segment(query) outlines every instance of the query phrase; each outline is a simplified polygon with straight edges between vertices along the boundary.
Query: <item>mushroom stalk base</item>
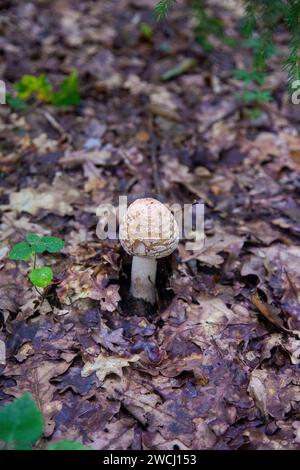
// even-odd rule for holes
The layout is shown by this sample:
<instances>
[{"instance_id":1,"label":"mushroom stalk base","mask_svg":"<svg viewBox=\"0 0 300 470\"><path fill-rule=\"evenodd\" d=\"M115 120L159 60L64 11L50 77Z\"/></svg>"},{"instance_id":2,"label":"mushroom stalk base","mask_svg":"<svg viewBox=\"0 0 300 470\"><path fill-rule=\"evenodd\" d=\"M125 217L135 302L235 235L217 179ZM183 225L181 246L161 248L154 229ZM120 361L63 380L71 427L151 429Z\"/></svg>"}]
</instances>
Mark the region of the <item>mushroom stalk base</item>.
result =
<instances>
[{"instance_id":1,"label":"mushroom stalk base","mask_svg":"<svg viewBox=\"0 0 300 470\"><path fill-rule=\"evenodd\" d=\"M155 284L156 273L157 263L156 259L146 257L134 256L132 261L131 280L131 286L130 291L133 297L141 299L148 302L152 304L152 305L156 303Z\"/></svg>"}]
</instances>

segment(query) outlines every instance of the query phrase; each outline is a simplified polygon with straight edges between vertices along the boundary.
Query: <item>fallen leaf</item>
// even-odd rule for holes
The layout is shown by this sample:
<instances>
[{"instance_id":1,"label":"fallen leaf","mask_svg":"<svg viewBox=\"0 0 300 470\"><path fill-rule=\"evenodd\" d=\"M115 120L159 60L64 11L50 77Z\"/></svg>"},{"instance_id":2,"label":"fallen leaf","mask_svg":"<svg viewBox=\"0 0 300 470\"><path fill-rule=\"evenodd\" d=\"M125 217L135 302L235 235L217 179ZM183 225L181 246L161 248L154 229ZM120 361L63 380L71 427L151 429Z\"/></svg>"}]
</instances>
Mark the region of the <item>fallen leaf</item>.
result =
<instances>
[{"instance_id":1,"label":"fallen leaf","mask_svg":"<svg viewBox=\"0 0 300 470\"><path fill-rule=\"evenodd\" d=\"M121 357L117 356L107 356L103 354L99 354L99 355L94 361L90 362L86 362L83 368L81 373L83 377L87 377L95 372L100 382L103 382L106 376L112 373L122 377L123 372L123 368L129 367L131 362L132 363L136 362L140 359L139 355L133 355L132 357L126 358Z\"/></svg>"},{"instance_id":2,"label":"fallen leaf","mask_svg":"<svg viewBox=\"0 0 300 470\"><path fill-rule=\"evenodd\" d=\"M162 87L158 88L150 94L150 101L149 108L152 113L156 115L164 117L164 118L176 121L181 121L181 120L174 97L169 91Z\"/></svg>"},{"instance_id":3,"label":"fallen leaf","mask_svg":"<svg viewBox=\"0 0 300 470\"><path fill-rule=\"evenodd\" d=\"M67 184L58 178L53 181L53 185L49 185L44 183L40 184L36 189L28 187L18 192L14 192L10 194L10 201L9 205L3 205L0 207L4 210L10 210L20 212L26 212L36 216L41 209L46 210L61 215L69 215L73 213L73 209L72 205L79 196L79 192L71 184Z\"/></svg>"},{"instance_id":4,"label":"fallen leaf","mask_svg":"<svg viewBox=\"0 0 300 470\"><path fill-rule=\"evenodd\" d=\"M224 233L217 233L211 237L206 237L204 241L204 245L203 249L199 251L195 251L193 254L185 256L182 261L186 262L195 259L196 259L205 264L218 267L220 265L224 262L224 258L219 254L221 252L234 253L237 257L244 243L244 239L241 237L227 233Z\"/></svg>"},{"instance_id":5,"label":"fallen leaf","mask_svg":"<svg viewBox=\"0 0 300 470\"><path fill-rule=\"evenodd\" d=\"M54 424L52 420L53 415L61 408L61 402L53 399L55 391L55 386L49 382L50 380L64 373L70 366L67 362L61 361L48 361L36 354L20 364L12 365L8 365L3 373L7 377L14 377L16 381L16 386L6 388L5 392L10 395L17 397L21 396L24 392L29 392L33 397L42 411L46 422L46 426L44 432L45 436L51 435L54 428Z\"/></svg>"}]
</instances>

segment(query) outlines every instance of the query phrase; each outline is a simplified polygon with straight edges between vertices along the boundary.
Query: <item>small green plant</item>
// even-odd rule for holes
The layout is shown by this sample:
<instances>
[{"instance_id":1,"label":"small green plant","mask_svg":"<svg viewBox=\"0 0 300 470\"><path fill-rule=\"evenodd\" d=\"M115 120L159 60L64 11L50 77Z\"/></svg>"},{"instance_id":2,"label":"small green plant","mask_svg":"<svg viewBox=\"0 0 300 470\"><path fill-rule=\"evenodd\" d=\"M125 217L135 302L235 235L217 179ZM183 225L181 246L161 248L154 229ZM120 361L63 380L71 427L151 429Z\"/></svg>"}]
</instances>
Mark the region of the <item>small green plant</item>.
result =
<instances>
[{"instance_id":1,"label":"small green plant","mask_svg":"<svg viewBox=\"0 0 300 470\"><path fill-rule=\"evenodd\" d=\"M149 24L144 22L141 22L139 26L140 33L144 40L145 39L147 41L151 41L154 33L153 30Z\"/></svg>"},{"instance_id":2,"label":"small green plant","mask_svg":"<svg viewBox=\"0 0 300 470\"><path fill-rule=\"evenodd\" d=\"M223 28L223 24L220 19L209 14L205 4L205 0L193 0L192 6L197 23L194 32L196 41L203 47L204 51L208 53L214 50L214 48L209 38L212 36L223 38L224 36Z\"/></svg>"},{"instance_id":3,"label":"small green plant","mask_svg":"<svg viewBox=\"0 0 300 470\"><path fill-rule=\"evenodd\" d=\"M271 101L272 97L271 92L268 90L246 90L241 96L242 99L247 102L255 102L256 104L260 104L265 103Z\"/></svg>"},{"instance_id":4,"label":"small green plant","mask_svg":"<svg viewBox=\"0 0 300 470\"><path fill-rule=\"evenodd\" d=\"M10 260L19 261L28 261L33 259L33 266L29 274L29 279L35 287L45 288L53 281L53 272L51 268L47 266L40 267L36 267L37 259L37 254L41 254L45 252L52 253L58 253L64 248L64 241L60 238L49 236L41 236L31 233L26 235L25 241L15 244L8 255Z\"/></svg>"},{"instance_id":5,"label":"small green plant","mask_svg":"<svg viewBox=\"0 0 300 470\"><path fill-rule=\"evenodd\" d=\"M244 86L244 91L240 95L241 100L245 102L246 105L250 104L255 106L250 109L245 109L245 114L251 121L255 121L257 119L261 116L262 112L260 108L264 103L271 101L272 97L271 92L272 91L260 89L264 84L266 80L266 74L262 71L256 69L250 70L242 69L238 69L233 71L233 77L243 82Z\"/></svg>"},{"instance_id":6,"label":"small green plant","mask_svg":"<svg viewBox=\"0 0 300 470\"><path fill-rule=\"evenodd\" d=\"M160 21L165 18L168 15L171 8L176 2L176 0L159 0L155 7L155 14L158 21Z\"/></svg>"},{"instance_id":7,"label":"small green plant","mask_svg":"<svg viewBox=\"0 0 300 470\"><path fill-rule=\"evenodd\" d=\"M24 395L10 403L0 408L0 449L5 450L37 450L36 444L42 437L44 422L43 415L29 393L25 393ZM92 450L88 447L78 442L74 441L63 440L49 445L45 450Z\"/></svg>"},{"instance_id":8,"label":"small green plant","mask_svg":"<svg viewBox=\"0 0 300 470\"><path fill-rule=\"evenodd\" d=\"M235 79L242 81L245 85L249 85L252 81L253 82L259 85L263 85L264 84L266 80L266 76L263 72L256 70L237 69L233 71L233 75Z\"/></svg>"},{"instance_id":9,"label":"small green plant","mask_svg":"<svg viewBox=\"0 0 300 470\"><path fill-rule=\"evenodd\" d=\"M14 93L7 96L7 102L15 111L21 111L25 109L27 101L34 97L41 102L50 103L56 106L77 106L80 102L78 75L77 71L74 71L62 81L60 85L59 90L55 92L47 76L43 74L38 76L30 75L24 75L14 86Z\"/></svg>"}]
</instances>

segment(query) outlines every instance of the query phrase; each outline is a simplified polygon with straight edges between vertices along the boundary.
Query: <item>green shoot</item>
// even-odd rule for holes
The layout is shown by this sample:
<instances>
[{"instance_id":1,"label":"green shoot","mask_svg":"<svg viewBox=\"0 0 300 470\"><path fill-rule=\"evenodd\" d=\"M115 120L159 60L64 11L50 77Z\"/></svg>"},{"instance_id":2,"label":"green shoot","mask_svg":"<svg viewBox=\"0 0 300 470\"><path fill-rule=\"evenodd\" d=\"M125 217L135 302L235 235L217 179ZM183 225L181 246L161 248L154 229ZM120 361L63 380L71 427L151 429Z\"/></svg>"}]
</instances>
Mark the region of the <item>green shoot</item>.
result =
<instances>
[{"instance_id":1,"label":"green shoot","mask_svg":"<svg viewBox=\"0 0 300 470\"><path fill-rule=\"evenodd\" d=\"M249 71L245 69L237 69L233 71L233 75L237 80L241 80L242 81L247 85L251 83L252 82L259 84L257 85L262 85L264 84L266 79L266 75L263 73L257 70L253 70Z\"/></svg>"},{"instance_id":2,"label":"green shoot","mask_svg":"<svg viewBox=\"0 0 300 470\"><path fill-rule=\"evenodd\" d=\"M60 238L49 236L40 236L34 233L26 234L25 241L21 242L14 245L8 255L9 259L16 261L28 261L33 258L33 266L29 274L29 279L35 287L45 288L53 281L53 272L51 268L46 266L38 268L36 268L36 260L37 254L41 254L46 252L51 253L58 253L64 248L64 241Z\"/></svg>"},{"instance_id":3,"label":"green shoot","mask_svg":"<svg viewBox=\"0 0 300 470\"><path fill-rule=\"evenodd\" d=\"M271 101L272 97L271 92L268 90L263 90L265 91L259 90L246 90L241 96L242 99L247 102L253 102L257 104L260 104L265 103Z\"/></svg>"},{"instance_id":4,"label":"green shoot","mask_svg":"<svg viewBox=\"0 0 300 470\"><path fill-rule=\"evenodd\" d=\"M139 27L141 35L145 40L150 41L152 40L153 36L153 30L150 25L144 22L142 22Z\"/></svg>"},{"instance_id":5,"label":"green shoot","mask_svg":"<svg viewBox=\"0 0 300 470\"><path fill-rule=\"evenodd\" d=\"M73 71L70 75L65 78L61 83L58 91L54 92L51 84L47 76L43 74L38 76L28 75L24 75L14 86L14 94L9 94L7 97L7 103L16 111L23 111L26 107L27 101L34 97L40 102L49 103L55 106L77 106L80 102L78 75L77 71Z\"/></svg>"},{"instance_id":6,"label":"green shoot","mask_svg":"<svg viewBox=\"0 0 300 470\"><path fill-rule=\"evenodd\" d=\"M155 14L157 21L160 21L166 18L168 15L172 6L176 3L176 0L159 0L159 1L155 7Z\"/></svg>"}]
</instances>

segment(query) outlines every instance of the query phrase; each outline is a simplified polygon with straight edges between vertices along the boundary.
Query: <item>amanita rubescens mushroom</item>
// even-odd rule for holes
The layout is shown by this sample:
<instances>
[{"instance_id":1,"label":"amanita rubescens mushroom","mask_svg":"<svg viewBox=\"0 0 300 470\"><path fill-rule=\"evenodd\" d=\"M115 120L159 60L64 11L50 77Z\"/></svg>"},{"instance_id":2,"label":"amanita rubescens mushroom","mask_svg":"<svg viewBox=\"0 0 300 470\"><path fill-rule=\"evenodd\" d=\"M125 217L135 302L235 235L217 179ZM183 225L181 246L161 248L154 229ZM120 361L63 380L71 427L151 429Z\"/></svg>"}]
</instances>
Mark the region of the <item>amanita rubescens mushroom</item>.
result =
<instances>
[{"instance_id":1,"label":"amanita rubescens mushroom","mask_svg":"<svg viewBox=\"0 0 300 470\"><path fill-rule=\"evenodd\" d=\"M173 252L177 247L179 239L179 231L177 223L171 211L164 205L155 199L149 198L138 199L128 207L127 211L120 225L120 240L121 244L127 253L133 255L131 275L131 285L130 292L135 298L142 299L152 304L156 303L155 284L157 263L157 259L167 256Z\"/></svg>"}]
</instances>

